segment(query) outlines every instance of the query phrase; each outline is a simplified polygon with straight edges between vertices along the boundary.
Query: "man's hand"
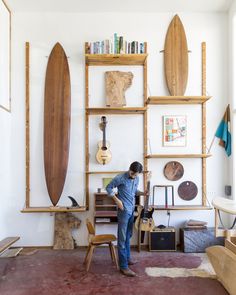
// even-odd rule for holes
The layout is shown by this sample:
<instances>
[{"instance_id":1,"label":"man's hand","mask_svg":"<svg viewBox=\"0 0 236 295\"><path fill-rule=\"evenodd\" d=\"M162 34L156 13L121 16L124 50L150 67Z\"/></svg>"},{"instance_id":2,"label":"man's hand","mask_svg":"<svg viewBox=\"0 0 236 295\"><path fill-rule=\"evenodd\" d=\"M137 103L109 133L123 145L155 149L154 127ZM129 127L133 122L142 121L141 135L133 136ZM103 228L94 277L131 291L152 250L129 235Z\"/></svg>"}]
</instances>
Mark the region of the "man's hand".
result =
<instances>
[{"instance_id":1,"label":"man's hand","mask_svg":"<svg viewBox=\"0 0 236 295\"><path fill-rule=\"evenodd\" d=\"M123 211L124 209L124 207L122 201L118 199L116 202L117 205L119 209Z\"/></svg>"},{"instance_id":2,"label":"man's hand","mask_svg":"<svg viewBox=\"0 0 236 295\"><path fill-rule=\"evenodd\" d=\"M124 208L123 204L121 200L115 196L113 196L113 198L119 209L123 211L124 209Z\"/></svg>"}]
</instances>

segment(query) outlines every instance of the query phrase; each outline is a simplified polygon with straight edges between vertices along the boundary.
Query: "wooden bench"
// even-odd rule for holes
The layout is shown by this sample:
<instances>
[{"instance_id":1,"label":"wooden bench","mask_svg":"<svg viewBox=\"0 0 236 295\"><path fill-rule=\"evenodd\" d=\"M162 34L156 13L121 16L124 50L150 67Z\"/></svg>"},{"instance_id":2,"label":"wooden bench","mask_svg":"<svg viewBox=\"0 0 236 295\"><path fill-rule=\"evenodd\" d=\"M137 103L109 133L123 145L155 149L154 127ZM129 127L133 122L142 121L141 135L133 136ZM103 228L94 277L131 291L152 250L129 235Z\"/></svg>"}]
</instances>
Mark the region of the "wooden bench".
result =
<instances>
[{"instance_id":1,"label":"wooden bench","mask_svg":"<svg viewBox=\"0 0 236 295\"><path fill-rule=\"evenodd\" d=\"M0 241L0 253L1 253L7 249L13 244L21 238L19 237L9 237L7 238L6 238Z\"/></svg>"},{"instance_id":2,"label":"wooden bench","mask_svg":"<svg viewBox=\"0 0 236 295\"><path fill-rule=\"evenodd\" d=\"M230 295L236 294L236 240L236 232L235 223L233 223L232 227L228 229L226 228L219 228L220 222L221 220L219 212L222 211L229 214L236 216L236 201L223 198L220 197L213 199L212 203L215 209L215 233L217 237L225 237L225 247L221 246L213 246L206 249L207 254L210 261L214 269L219 280L223 285Z\"/></svg>"}]
</instances>

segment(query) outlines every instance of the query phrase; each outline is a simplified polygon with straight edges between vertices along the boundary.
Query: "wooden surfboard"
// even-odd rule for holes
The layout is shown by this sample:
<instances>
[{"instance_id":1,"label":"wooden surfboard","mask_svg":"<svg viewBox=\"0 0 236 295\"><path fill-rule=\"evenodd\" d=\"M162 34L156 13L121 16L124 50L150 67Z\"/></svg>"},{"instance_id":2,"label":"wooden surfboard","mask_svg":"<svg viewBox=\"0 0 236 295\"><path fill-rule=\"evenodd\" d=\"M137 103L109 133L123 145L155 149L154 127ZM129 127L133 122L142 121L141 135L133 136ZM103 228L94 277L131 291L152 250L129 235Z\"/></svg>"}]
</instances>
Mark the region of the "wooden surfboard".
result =
<instances>
[{"instance_id":1,"label":"wooden surfboard","mask_svg":"<svg viewBox=\"0 0 236 295\"><path fill-rule=\"evenodd\" d=\"M165 76L168 89L171 95L176 96L183 96L185 92L187 84L188 74L188 52L187 41L184 28L182 23L178 15L175 15L170 24L167 33L165 41L164 54L164 62Z\"/></svg>"},{"instance_id":2,"label":"wooden surfboard","mask_svg":"<svg viewBox=\"0 0 236 295\"><path fill-rule=\"evenodd\" d=\"M64 50L58 42L52 50L50 54L47 66L45 82L44 111L44 164L46 183L49 196L53 205L56 206L60 198L64 186L67 170L69 154L70 128L71 106L71 92L69 68L67 58Z\"/></svg>"}]
</instances>

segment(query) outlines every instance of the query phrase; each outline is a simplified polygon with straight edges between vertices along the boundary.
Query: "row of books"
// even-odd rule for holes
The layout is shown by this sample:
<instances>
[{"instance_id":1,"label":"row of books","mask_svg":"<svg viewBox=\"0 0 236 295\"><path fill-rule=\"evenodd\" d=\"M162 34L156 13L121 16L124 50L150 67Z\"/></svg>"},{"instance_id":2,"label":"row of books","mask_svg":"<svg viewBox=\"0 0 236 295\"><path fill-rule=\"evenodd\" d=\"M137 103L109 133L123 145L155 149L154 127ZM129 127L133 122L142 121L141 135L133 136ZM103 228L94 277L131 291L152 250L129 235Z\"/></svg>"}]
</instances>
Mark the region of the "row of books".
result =
<instances>
[{"instance_id":1,"label":"row of books","mask_svg":"<svg viewBox=\"0 0 236 295\"><path fill-rule=\"evenodd\" d=\"M135 41L129 42L125 40L123 36L119 36L115 33L113 38L104 40L102 41L90 42L86 42L85 45L85 53L88 54L142 54L147 52L147 43L145 42L141 42Z\"/></svg>"}]
</instances>

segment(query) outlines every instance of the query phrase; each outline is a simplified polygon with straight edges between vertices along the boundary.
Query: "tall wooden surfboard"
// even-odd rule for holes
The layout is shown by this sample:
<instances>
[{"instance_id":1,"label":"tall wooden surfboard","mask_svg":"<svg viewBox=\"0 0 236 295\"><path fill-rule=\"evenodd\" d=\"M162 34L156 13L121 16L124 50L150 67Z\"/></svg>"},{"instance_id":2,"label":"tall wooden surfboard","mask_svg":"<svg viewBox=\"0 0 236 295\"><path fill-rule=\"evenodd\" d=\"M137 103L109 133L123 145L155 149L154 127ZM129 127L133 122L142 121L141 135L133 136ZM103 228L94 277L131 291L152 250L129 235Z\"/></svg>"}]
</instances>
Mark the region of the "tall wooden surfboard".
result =
<instances>
[{"instance_id":1,"label":"tall wooden surfboard","mask_svg":"<svg viewBox=\"0 0 236 295\"><path fill-rule=\"evenodd\" d=\"M67 170L69 154L70 132L71 102L71 91L69 67L66 54L62 46L58 42L52 50L50 54L47 66L45 82L44 111L44 164L46 183L49 196L53 205L56 206L60 198L64 186Z\"/></svg>"},{"instance_id":2,"label":"tall wooden surfboard","mask_svg":"<svg viewBox=\"0 0 236 295\"><path fill-rule=\"evenodd\" d=\"M187 84L188 74L188 52L187 41L184 28L182 23L178 15L175 15L170 24L167 33L165 41L164 54L164 62L165 76L168 89L171 95L183 96L185 92Z\"/></svg>"}]
</instances>

